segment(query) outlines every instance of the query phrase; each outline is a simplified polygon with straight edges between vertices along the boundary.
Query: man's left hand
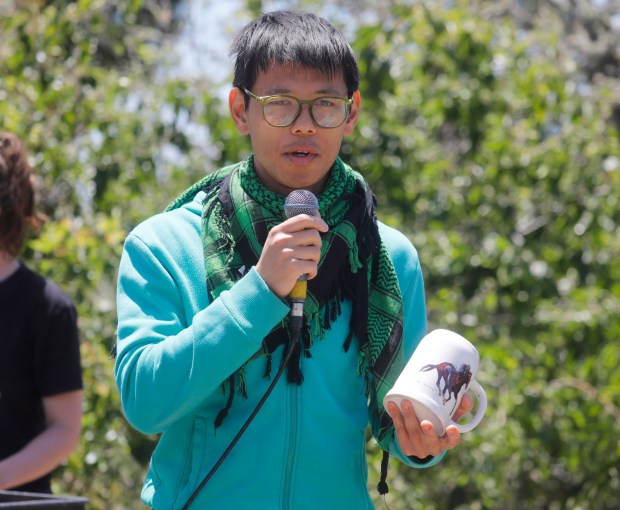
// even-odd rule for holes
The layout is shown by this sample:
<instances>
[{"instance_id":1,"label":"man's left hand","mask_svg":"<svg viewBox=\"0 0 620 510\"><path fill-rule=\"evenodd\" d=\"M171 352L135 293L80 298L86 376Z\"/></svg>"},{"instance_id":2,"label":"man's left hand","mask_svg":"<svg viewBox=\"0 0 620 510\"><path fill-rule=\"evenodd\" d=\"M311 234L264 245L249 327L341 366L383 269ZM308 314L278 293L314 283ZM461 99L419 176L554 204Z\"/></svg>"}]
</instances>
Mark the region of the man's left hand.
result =
<instances>
[{"instance_id":1,"label":"man's left hand","mask_svg":"<svg viewBox=\"0 0 620 510\"><path fill-rule=\"evenodd\" d=\"M387 410L394 423L397 439L402 452L406 455L421 458L440 455L444 450L451 449L461 443L461 433L455 425L447 425L444 436L438 437L432 423L426 419L419 422L412 405L408 400L402 402L403 413L395 403L389 402ZM474 404L472 400L468 395L464 395L459 407L453 416L453 420L457 422L465 414L473 408Z\"/></svg>"}]
</instances>

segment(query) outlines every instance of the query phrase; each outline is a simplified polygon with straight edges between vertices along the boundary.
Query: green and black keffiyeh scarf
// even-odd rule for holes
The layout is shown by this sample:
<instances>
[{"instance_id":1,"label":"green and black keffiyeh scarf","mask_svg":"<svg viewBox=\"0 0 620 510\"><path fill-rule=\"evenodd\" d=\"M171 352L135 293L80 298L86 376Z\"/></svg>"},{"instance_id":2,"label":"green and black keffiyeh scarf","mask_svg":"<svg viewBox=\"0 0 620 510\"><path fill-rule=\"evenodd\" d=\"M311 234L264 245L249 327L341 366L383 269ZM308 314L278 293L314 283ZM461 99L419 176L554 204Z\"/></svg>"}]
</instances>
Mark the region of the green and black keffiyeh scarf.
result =
<instances>
[{"instance_id":1,"label":"green and black keffiyeh scarf","mask_svg":"<svg viewBox=\"0 0 620 510\"><path fill-rule=\"evenodd\" d=\"M290 383L302 384L303 376L300 366L301 356L310 357L313 340L321 338L340 313L343 299L353 302L350 332L343 345L345 351L349 350L353 337L357 338L360 357L358 373L365 377L372 431L382 449L387 451L394 427L383 407L383 397L393 385L404 366L402 342L403 323L401 293L394 267L379 234L375 212L375 199L363 178L338 158L332 168L324 191L318 198L321 216L331 229L322 236L321 256L317 276L308 282L308 292L304 310L304 325L301 342L287 369L287 376ZM206 285L210 299L214 300L224 291L231 288L258 260L269 229L285 220L283 197L267 190L257 178L251 157L241 163L220 169L197 182L169 206L167 210L175 209L192 200L200 190L207 192L203 203L202 234L207 278ZM271 355L277 347L289 341L286 318L264 339L262 350L257 355L265 358L265 377L271 374ZM244 396L243 366L227 383L229 394L227 407L216 420L217 427L224 418L236 391Z\"/></svg>"}]
</instances>

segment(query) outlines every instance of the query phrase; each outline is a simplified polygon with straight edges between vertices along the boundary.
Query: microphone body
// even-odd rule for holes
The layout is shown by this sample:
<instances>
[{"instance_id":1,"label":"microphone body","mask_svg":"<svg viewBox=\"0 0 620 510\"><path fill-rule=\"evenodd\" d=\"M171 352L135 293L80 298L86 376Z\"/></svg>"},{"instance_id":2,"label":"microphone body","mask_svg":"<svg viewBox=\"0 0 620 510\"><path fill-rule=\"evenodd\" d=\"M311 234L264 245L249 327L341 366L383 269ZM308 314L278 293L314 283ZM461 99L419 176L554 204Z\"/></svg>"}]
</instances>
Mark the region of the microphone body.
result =
<instances>
[{"instance_id":1,"label":"microphone body","mask_svg":"<svg viewBox=\"0 0 620 510\"><path fill-rule=\"evenodd\" d=\"M319 211L319 205L316 196L310 191L301 189L292 191L285 200L284 209L287 219L302 214L307 214L311 216L320 216ZM307 292L307 275L302 275L295 284L289 295L289 299L291 303L291 311L289 319L289 323L292 330L300 331L303 323L303 310Z\"/></svg>"}]
</instances>

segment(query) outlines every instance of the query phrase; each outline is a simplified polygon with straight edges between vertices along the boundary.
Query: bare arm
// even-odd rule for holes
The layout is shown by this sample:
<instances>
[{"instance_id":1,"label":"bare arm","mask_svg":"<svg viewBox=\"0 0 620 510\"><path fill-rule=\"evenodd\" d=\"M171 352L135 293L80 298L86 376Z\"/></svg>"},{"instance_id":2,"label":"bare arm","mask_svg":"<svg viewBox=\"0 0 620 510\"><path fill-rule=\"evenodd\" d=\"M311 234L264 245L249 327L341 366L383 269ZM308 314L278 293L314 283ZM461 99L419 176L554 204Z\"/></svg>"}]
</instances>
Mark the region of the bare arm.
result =
<instances>
[{"instance_id":1,"label":"bare arm","mask_svg":"<svg viewBox=\"0 0 620 510\"><path fill-rule=\"evenodd\" d=\"M36 479L50 472L69 456L78 443L81 428L82 408L82 390L63 393L44 398L43 402L47 425L45 430L33 439L22 449L11 456L0 461L0 490L9 489Z\"/></svg>"}]
</instances>

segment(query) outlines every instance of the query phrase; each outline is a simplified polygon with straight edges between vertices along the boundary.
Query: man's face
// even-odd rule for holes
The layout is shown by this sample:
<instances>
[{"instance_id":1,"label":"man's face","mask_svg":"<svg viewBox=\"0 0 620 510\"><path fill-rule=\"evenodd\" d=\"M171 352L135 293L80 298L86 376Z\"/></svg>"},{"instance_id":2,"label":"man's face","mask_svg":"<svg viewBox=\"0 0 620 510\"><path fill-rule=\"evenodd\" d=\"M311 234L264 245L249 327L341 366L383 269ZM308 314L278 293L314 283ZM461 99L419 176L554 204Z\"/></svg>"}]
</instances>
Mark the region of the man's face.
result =
<instances>
[{"instance_id":1,"label":"man's face","mask_svg":"<svg viewBox=\"0 0 620 510\"><path fill-rule=\"evenodd\" d=\"M314 124L309 111L309 105L303 105L301 114L292 125L285 127L273 127L265 121L260 103L252 98L246 111L244 101L244 93L235 87L230 94L229 103L232 116L239 133L250 135L254 156L255 170L262 183L269 189L281 195L286 195L296 189L307 189L318 195L322 191L330 169L339 153L343 137L352 133L356 122L360 104L359 92L355 93L348 117L343 124L335 128L321 128ZM257 96L283 94L293 96L301 100L309 100L324 96L347 98L347 89L342 74L330 79L314 70L294 69L290 66L273 65L267 72L260 72L251 92Z\"/></svg>"}]
</instances>

